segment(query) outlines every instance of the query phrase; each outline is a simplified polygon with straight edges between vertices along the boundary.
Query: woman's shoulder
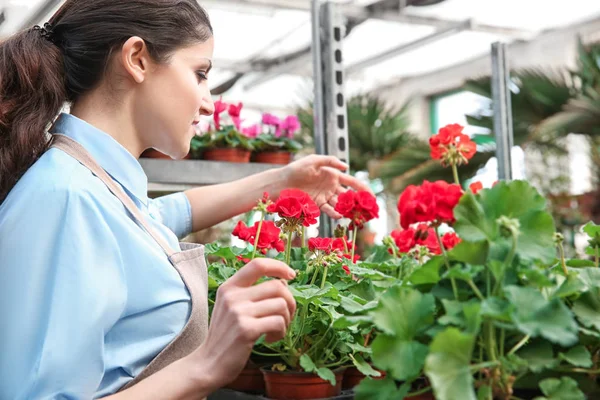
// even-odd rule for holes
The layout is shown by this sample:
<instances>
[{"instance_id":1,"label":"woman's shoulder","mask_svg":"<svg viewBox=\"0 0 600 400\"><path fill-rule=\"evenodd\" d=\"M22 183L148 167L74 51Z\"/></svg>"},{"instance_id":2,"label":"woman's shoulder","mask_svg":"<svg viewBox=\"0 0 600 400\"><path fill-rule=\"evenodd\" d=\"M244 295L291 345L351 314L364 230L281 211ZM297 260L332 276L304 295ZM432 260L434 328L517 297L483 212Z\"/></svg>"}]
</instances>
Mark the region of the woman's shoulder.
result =
<instances>
[{"instance_id":1,"label":"woman's shoulder","mask_svg":"<svg viewBox=\"0 0 600 400\"><path fill-rule=\"evenodd\" d=\"M51 213L58 213L75 200L84 201L90 204L100 203L97 198L98 194L103 192L104 187L102 183L94 178L90 171L69 155L58 149L50 149L37 160L20 179L0 207L0 226L2 220L12 216L20 218L26 218L27 214L34 210Z\"/></svg>"}]
</instances>

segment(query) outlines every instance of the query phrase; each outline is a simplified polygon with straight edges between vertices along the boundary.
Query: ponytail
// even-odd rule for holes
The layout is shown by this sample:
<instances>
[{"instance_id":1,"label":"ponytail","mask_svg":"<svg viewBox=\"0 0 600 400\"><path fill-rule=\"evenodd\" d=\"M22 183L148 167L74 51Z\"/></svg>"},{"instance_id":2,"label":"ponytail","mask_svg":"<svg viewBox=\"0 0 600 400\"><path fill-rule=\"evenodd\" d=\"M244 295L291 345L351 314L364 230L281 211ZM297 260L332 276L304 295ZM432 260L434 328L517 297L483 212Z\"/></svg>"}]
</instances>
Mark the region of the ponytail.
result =
<instances>
[{"instance_id":1,"label":"ponytail","mask_svg":"<svg viewBox=\"0 0 600 400\"><path fill-rule=\"evenodd\" d=\"M25 172L47 149L49 140L46 130L62 108L67 99L65 84L64 62L61 50L38 30L30 29L13 36L0 44L0 205L4 200L10 191Z\"/></svg>"}]
</instances>

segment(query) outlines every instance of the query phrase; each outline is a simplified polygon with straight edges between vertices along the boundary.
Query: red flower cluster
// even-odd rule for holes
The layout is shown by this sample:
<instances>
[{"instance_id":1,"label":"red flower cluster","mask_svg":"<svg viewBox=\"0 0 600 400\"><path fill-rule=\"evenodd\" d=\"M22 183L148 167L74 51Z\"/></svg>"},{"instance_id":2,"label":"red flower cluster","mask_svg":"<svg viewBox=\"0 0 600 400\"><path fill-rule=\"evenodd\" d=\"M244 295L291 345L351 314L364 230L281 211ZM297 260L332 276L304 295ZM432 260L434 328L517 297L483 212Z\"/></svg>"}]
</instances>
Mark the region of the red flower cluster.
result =
<instances>
[{"instance_id":1,"label":"red flower cluster","mask_svg":"<svg viewBox=\"0 0 600 400\"><path fill-rule=\"evenodd\" d=\"M470 183L469 189L473 192L471 193L476 194L483 189L483 184L479 181L478 181L471 184Z\"/></svg>"},{"instance_id":2,"label":"red flower cluster","mask_svg":"<svg viewBox=\"0 0 600 400\"><path fill-rule=\"evenodd\" d=\"M324 252L328 254L332 252L333 248L333 239L329 238L314 237L308 240L308 245L309 251L313 252L320 251Z\"/></svg>"},{"instance_id":3,"label":"red flower cluster","mask_svg":"<svg viewBox=\"0 0 600 400\"><path fill-rule=\"evenodd\" d=\"M352 191L347 191L339 195L335 210L345 218L347 218L351 220L350 230L356 227L361 230L365 223L379 216L379 208L375 196L367 191L360 191L356 192Z\"/></svg>"},{"instance_id":4,"label":"red flower cluster","mask_svg":"<svg viewBox=\"0 0 600 400\"><path fill-rule=\"evenodd\" d=\"M308 194L298 189L286 189L281 192L277 201L270 205L266 210L270 213L277 213L280 217L300 223L307 227L316 223L317 223L317 219L320 215L320 210L316 203L312 200Z\"/></svg>"},{"instance_id":5,"label":"red flower cluster","mask_svg":"<svg viewBox=\"0 0 600 400\"><path fill-rule=\"evenodd\" d=\"M431 157L434 159L440 159L444 165L458 165L469 162L467 161L472 158L476 152L476 144L467 135L463 134L463 127L458 124L450 124L440 129L438 134L431 137L429 141L431 150Z\"/></svg>"},{"instance_id":6,"label":"red flower cluster","mask_svg":"<svg viewBox=\"0 0 600 400\"><path fill-rule=\"evenodd\" d=\"M283 252L285 248L285 243L280 238L280 229L271 221L263 221L260 232L257 248L259 250L264 254L270 249L274 249L279 252ZM256 222L253 227L248 227L243 221L239 221L232 233L235 236L253 245L254 245L256 239L256 235L260 222Z\"/></svg>"},{"instance_id":7,"label":"red flower cluster","mask_svg":"<svg viewBox=\"0 0 600 400\"><path fill-rule=\"evenodd\" d=\"M401 253L406 253L408 252L418 245L426 247L432 254L437 255L442 253L439 243L436 236L434 228L429 227L427 224L419 224L416 229L410 228L401 231L397 230L392 231L391 236L395 243ZM453 232L445 234L442 238L442 244L446 250L450 250L462 240Z\"/></svg>"},{"instance_id":8,"label":"red flower cluster","mask_svg":"<svg viewBox=\"0 0 600 400\"><path fill-rule=\"evenodd\" d=\"M411 224L422 222L447 223L454 223L454 217L453 210L458 203L463 193L459 185L454 184L450 184L444 181L431 182L425 181L421 186L409 185L399 198L398 208L401 218L401 226L406 230Z\"/></svg>"}]
</instances>

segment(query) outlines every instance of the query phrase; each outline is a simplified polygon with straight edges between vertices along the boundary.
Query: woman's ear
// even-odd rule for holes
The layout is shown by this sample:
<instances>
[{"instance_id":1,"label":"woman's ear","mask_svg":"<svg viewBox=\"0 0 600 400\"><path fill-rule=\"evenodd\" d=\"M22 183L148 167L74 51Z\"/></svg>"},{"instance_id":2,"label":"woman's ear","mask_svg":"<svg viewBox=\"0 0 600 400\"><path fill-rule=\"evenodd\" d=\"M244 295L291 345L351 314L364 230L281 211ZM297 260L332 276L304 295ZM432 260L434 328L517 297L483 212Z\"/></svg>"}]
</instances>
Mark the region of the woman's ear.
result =
<instances>
[{"instance_id":1,"label":"woman's ear","mask_svg":"<svg viewBox=\"0 0 600 400\"><path fill-rule=\"evenodd\" d=\"M126 74L137 83L142 83L146 78L149 71L151 60L149 52L144 40L139 37L135 36L128 39L122 46L120 56L120 60Z\"/></svg>"}]
</instances>

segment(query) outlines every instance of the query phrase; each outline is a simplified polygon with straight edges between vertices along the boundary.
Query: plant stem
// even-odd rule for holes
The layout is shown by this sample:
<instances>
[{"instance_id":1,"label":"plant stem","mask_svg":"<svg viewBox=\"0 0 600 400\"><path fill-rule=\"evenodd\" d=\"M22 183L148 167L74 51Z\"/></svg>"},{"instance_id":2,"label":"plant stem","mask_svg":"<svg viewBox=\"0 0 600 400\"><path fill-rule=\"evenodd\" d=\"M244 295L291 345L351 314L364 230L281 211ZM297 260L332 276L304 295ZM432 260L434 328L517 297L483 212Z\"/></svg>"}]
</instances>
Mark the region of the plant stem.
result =
<instances>
[{"instance_id":1,"label":"plant stem","mask_svg":"<svg viewBox=\"0 0 600 400\"><path fill-rule=\"evenodd\" d=\"M434 230L441 250L444 258L445 264L448 270L450 270L450 266L448 256L446 251L443 245L441 238L439 234L439 228L437 225ZM456 300L458 300L459 299L458 292L455 279L454 278L450 278L454 295Z\"/></svg>"},{"instance_id":2,"label":"plant stem","mask_svg":"<svg viewBox=\"0 0 600 400\"><path fill-rule=\"evenodd\" d=\"M596 374L600 374L600 370L596 369L596 370L587 369L583 368L577 368L561 367L557 367L552 369L555 371L562 372L584 373L587 374L591 374L595 375Z\"/></svg>"},{"instance_id":3,"label":"plant stem","mask_svg":"<svg viewBox=\"0 0 600 400\"><path fill-rule=\"evenodd\" d=\"M495 348L495 342L493 337L494 335L494 329L491 322L487 321L489 322L485 322L485 326L486 346L486 351L488 355L488 357L494 361L496 361Z\"/></svg>"},{"instance_id":4,"label":"plant stem","mask_svg":"<svg viewBox=\"0 0 600 400\"><path fill-rule=\"evenodd\" d=\"M500 350L500 356L503 357L504 355L504 350L505 334L505 330L506 329L502 328L500 330L500 344L499 342Z\"/></svg>"},{"instance_id":5,"label":"plant stem","mask_svg":"<svg viewBox=\"0 0 600 400\"><path fill-rule=\"evenodd\" d=\"M513 232L512 237L512 244L511 249L505 260L504 267L502 273L496 283L494 287L493 293L498 294L501 290L503 286L504 277L506 269L509 268L513 261L516 252L517 242L517 237Z\"/></svg>"},{"instance_id":6,"label":"plant stem","mask_svg":"<svg viewBox=\"0 0 600 400\"><path fill-rule=\"evenodd\" d=\"M265 216L265 212L261 212L261 219L258 226L256 236L255 238L253 251L251 259L253 260L255 257L258 244L262 227Z\"/></svg>"},{"instance_id":7,"label":"plant stem","mask_svg":"<svg viewBox=\"0 0 600 400\"><path fill-rule=\"evenodd\" d=\"M343 238L344 250L345 248L345 254L348 254L348 247L346 237L347 239L348 231L346 227L344 227L344 234L342 238Z\"/></svg>"},{"instance_id":8,"label":"plant stem","mask_svg":"<svg viewBox=\"0 0 600 400\"><path fill-rule=\"evenodd\" d=\"M303 226L302 231L302 248L305 249L306 247L306 228L307 227Z\"/></svg>"},{"instance_id":9,"label":"plant stem","mask_svg":"<svg viewBox=\"0 0 600 400\"><path fill-rule=\"evenodd\" d=\"M353 236L352 247L351 260L354 264L354 258L356 246L356 240L358 231L356 225L353 230Z\"/></svg>"},{"instance_id":10,"label":"plant stem","mask_svg":"<svg viewBox=\"0 0 600 400\"><path fill-rule=\"evenodd\" d=\"M485 298L477 287L472 280L468 280L467 282L474 292L479 299L483 301Z\"/></svg>"},{"instance_id":11,"label":"plant stem","mask_svg":"<svg viewBox=\"0 0 600 400\"><path fill-rule=\"evenodd\" d=\"M208 301L212 304L214 305L215 303L215 301L209 298L208 297Z\"/></svg>"},{"instance_id":12,"label":"plant stem","mask_svg":"<svg viewBox=\"0 0 600 400\"><path fill-rule=\"evenodd\" d=\"M310 285L313 285L315 282L319 272L319 270L318 266L315 266L315 271L311 280Z\"/></svg>"},{"instance_id":13,"label":"plant stem","mask_svg":"<svg viewBox=\"0 0 600 400\"><path fill-rule=\"evenodd\" d=\"M286 256L286 263L289 267L291 256L291 245L293 232L289 232L288 235L287 241Z\"/></svg>"},{"instance_id":14,"label":"plant stem","mask_svg":"<svg viewBox=\"0 0 600 400\"><path fill-rule=\"evenodd\" d=\"M453 175L455 184L460 185L460 181L459 179L458 172L456 164L453 163L452 166Z\"/></svg>"},{"instance_id":15,"label":"plant stem","mask_svg":"<svg viewBox=\"0 0 600 400\"><path fill-rule=\"evenodd\" d=\"M273 354L263 353L253 349L252 352L252 353L263 356L272 357L279 357L283 355L283 353L279 353Z\"/></svg>"},{"instance_id":16,"label":"plant stem","mask_svg":"<svg viewBox=\"0 0 600 400\"><path fill-rule=\"evenodd\" d=\"M417 391L408 393L404 398L409 398L415 396L415 397L428 392L432 390L432 387L430 386L425 388L424 388Z\"/></svg>"},{"instance_id":17,"label":"plant stem","mask_svg":"<svg viewBox=\"0 0 600 400\"><path fill-rule=\"evenodd\" d=\"M500 365L500 361L488 361L490 362L485 362L473 365L469 367L471 370L476 371L485 368L496 366Z\"/></svg>"},{"instance_id":18,"label":"plant stem","mask_svg":"<svg viewBox=\"0 0 600 400\"><path fill-rule=\"evenodd\" d=\"M563 272L566 275L564 276L568 276L568 272L565 259L565 255L564 248L562 244L563 243L558 243L558 247L561 261L561 265Z\"/></svg>"},{"instance_id":19,"label":"plant stem","mask_svg":"<svg viewBox=\"0 0 600 400\"><path fill-rule=\"evenodd\" d=\"M344 359L343 357L340 361L333 363L324 365L325 368L329 368L341 365L347 362L348 361L350 361L350 358L346 357Z\"/></svg>"},{"instance_id":20,"label":"plant stem","mask_svg":"<svg viewBox=\"0 0 600 400\"><path fill-rule=\"evenodd\" d=\"M507 355L511 355L513 354L517 351L524 345L525 345L528 340L530 339L530 335L527 335L521 339L508 353Z\"/></svg>"},{"instance_id":21,"label":"plant stem","mask_svg":"<svg viewBox=\"0 0 600 400\"><path fill-rule=\"evenodd\" d=\"M321 283L320 288L323 289L325 285L328 272L328 266L325 266L323 275Z\"/></svg>"},{"instance_id":22,"label":"plant stem","mask_svg":"<svg viewBox=\"0 0 600 400\"><path fill-rule=\"evenodd\" d=\"M300 317L300 328L298 332L298 335L291 345L291 350L293 350L302 334L305 323L305 320L307 316L309 305L310 304L306 304L302 309L302 313Z\"/></svg>"}]
</instances>

